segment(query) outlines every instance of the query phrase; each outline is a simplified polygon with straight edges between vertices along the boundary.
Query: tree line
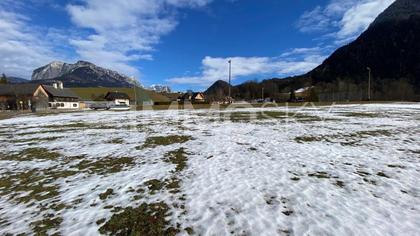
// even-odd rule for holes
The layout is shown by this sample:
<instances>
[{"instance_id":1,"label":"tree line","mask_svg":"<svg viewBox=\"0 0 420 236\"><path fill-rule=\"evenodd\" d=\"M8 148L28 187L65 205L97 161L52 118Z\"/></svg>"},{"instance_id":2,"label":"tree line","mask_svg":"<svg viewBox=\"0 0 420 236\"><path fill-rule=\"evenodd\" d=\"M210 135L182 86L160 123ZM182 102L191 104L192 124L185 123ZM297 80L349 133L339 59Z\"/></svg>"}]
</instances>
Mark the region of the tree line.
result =
<instances>
[{"instance_id":1,"label":"tree line","mask_svg":"<svg viewBox=\"0 0 420 236\"><path fill-rule=\"evenodd\" d=\"M5 74L3 73L0 79L0 84L7 84L8 82L8 80Z\"/></svg>"}]
</instances>

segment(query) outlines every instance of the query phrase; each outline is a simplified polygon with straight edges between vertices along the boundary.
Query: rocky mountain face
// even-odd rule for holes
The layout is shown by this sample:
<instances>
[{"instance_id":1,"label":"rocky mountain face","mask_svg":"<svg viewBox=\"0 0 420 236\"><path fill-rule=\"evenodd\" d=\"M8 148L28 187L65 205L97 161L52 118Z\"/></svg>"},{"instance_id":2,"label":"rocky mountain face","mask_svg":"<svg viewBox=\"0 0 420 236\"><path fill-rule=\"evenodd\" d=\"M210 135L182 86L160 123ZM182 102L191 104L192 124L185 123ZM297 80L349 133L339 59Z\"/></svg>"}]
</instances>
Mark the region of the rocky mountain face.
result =
<instances>
[{"instance_id":1,"label":"rocky mountain face","mask_svg":"<svg viewBox=\"0 0 420 236\"><path fill-rule=\"evenodd\" d=\"M74 64L69 64L62 62L58 61L54 61L44 66L34 70L32 76L31 80L44 80L53 79L61 76L65 74L70 72L72 69L76 68L78 63Z\"/></svg>"},{"instance_id":2,"label":"rocky mountain face","mask_svg":"<svg viewBox=\"0 0 420 236\"><path fill-rule=\"evenodd\" d=\"M53 80L59 80L63 82L66 87L131 87L134 85L139 85L135 79L122 75L117 72L97 66L89 62L83 61L79 61L74 64L70 64L56 61L34 70L32 76L32 82L43 83Z\"/></svg>"},{"instance_id":3,"label":"rocky mountain face","mask_svg":"<svg viewBox=\"0 0 420 236\"><path fill-rule=\"evenodd\" d=\"M239 88L239 98L252 99L261 97L261 91L264 86L265 96L285 100L285 94L293 89L298 89L304 87L313 86L319 101L360 100L368 99L368 89L369 67L371 72L371 86L372 100L409 100L420 101L420 0L396 0L391 6L378 16L368 29L364 32L354 41L349 44L338 49L318 67L304 75L282 79L275 79L265 80L259 83L250 82L235 86ZM211 87L213 91L221 91L222 88L214 88L217 83Z\"/></svg>"},{"instance_id":4,"label":"rocky mountain face","mask_svg":"<svg viewBox=\"0 0 420 236\"><path fill-rule=\"evenodd\" d=\"M169 86L161 85L151 85L149 88L149 90L156 91L154 92L161 93L171 93L171 88Z\"/></svg>"}]
</instances>

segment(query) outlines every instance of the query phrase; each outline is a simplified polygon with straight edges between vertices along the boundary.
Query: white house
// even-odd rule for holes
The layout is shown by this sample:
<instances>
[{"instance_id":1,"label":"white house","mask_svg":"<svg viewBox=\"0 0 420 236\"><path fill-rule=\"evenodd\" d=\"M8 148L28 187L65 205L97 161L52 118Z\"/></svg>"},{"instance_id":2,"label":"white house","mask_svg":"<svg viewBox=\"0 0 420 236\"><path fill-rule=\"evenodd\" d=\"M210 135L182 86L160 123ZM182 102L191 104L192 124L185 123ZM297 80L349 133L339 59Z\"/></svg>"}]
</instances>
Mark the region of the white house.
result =
<instances>
[{"instance_id":1,"label":"white house","mask_svg":"<svg viewBox=\"0 0 420 236\"><path fill-rule=\"evenodd\" d=\"M56 109L78 109L80 108L79 97L73 93L70 89L66 88L63 87L63 83L60 81L56 81L58 82L54 82L52 86L46 85L41 85L42 90L47 94L48 94L48 107Z\"/></svg>"},{"instance_id":2,"label":"white house","mask_svg":"<svg viewBox=\"0 0 420 236\"><path fill-rule=\"evenodd\" d=\"M130 98L126 93L116 92L108 92L105 97L105 98L108 102L109 105L124 105L129 106L130 104Z\"/></svg>"}]
</instances>

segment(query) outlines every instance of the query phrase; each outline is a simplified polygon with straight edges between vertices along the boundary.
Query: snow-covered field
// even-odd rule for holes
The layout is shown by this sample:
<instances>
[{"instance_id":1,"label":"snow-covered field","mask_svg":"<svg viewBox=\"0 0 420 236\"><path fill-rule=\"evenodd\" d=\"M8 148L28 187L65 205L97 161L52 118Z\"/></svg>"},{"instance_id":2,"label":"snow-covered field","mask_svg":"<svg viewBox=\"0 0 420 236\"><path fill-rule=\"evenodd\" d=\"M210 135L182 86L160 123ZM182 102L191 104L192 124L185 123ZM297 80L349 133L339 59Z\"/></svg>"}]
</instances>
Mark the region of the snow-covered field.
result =
<instances>
[{"instance_id":1,"label":"snow-covered field","mask_svg":"<svg viewBox=\"0 0 420 236\"><path fill-rule=\"evenodd\" d=\"M26 233L77 235L115 234L160 235L228 235L420 235L420 104L393 104L348 105L298 108L283 107L212 110L114 112L91 112L14 118L0 121L0 235Z\"/></svg>"}]
</instances>

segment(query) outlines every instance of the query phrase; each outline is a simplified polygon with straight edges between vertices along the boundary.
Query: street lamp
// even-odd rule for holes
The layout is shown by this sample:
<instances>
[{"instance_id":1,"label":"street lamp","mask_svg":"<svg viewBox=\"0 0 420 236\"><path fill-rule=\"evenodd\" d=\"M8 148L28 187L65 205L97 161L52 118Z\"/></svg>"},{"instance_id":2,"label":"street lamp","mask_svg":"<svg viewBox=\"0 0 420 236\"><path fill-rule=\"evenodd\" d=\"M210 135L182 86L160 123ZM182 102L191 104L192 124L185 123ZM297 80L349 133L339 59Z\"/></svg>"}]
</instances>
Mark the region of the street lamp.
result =
<instances>
[{"instance_id":1,"label":"street lamp","mask_svg":"<svg viewBox=\"0 0 420 236\"><path fill-rule=\"evenodd\" d=\"M367 67L369 77L368 75L368 101L372 100L371 99L371 68L369 67Z\"/></svg>"}]
</instances>

